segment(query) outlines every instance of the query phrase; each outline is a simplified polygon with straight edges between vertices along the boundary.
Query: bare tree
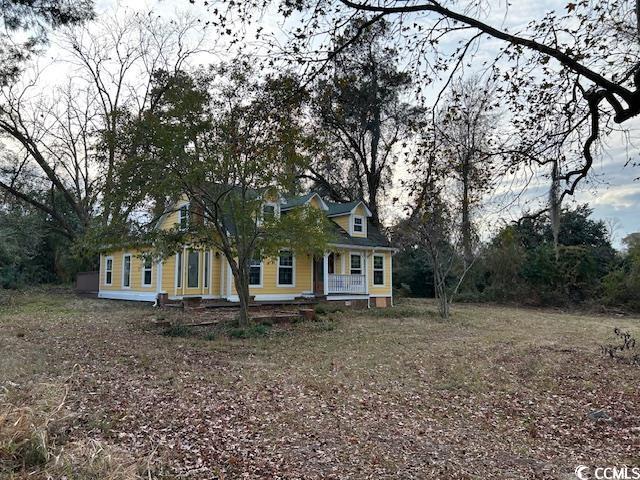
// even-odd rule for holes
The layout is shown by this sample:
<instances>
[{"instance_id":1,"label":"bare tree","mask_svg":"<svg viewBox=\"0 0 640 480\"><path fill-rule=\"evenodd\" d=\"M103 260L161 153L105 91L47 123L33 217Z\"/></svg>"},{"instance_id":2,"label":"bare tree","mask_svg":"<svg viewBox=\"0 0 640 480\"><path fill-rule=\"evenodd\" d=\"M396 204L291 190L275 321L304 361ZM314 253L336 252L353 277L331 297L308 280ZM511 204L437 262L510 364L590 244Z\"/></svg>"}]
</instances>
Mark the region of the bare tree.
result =
<instances>
[{"instance_id":1,"label":"bare tree","mask_svg":"<svg viewBox=\"0 0 640 480\"><path fill-rule=\"evenodd\" d=\"M380 22L388 22L396 45L413 68L420 94L430 86L438 88L435 106L453 79L469 68L490 73L496 83L494 103L504 105L512 117L511 133L521 137L521 147L512 158L513 168L528 169L537 164L547 174L547 165L557 162L558 200L572 194L591 171L601 136L624 126L640 113L640 61L638 12L636 0L608 0L597 2L567 2L563 11L551 11L515 30L492 25L489 14L502 7L498 2L468 0L446 3L434 0L294 0L285 2L280 11L290 20L291 44L278 50L303 65L306 73L314 77L329 67L333 59L364 35L368 27ZM357 19L362 27L354 30L338 46L332 42L335 35ZM269 0L241 1L240 12L270 5ZM228 9L219 8L220 1L212 9L218 23L229 21ZM276 41L271 41L270 46L279 47Z\"/></svg>"},{"instance_id":2,"label":"bare tree","mask_svg":"<svg viewBox=\"0 0 640 480\"><path fill-rule=\"evenodd\" d=\"M460 187L457 193L460 216L460 229L463 257L466 265L473 263L474 249L477 237L472 216L490 187L499 156L493 153L501 150L501 146L495 135L495 130L499 115L492 110L493 87L478 75L455 83L437 119L436 127L441 152L439 153L450 160L450 173L457 181Z\"/></svg>"},{"instance_id":3,"label":"bare tree","mask_svg":"<svg viewBox=\"0 0 640 480\"><path fill-rule=\"evenodd\" d=\"M387 46L387 26L382 22L367 31L358 41L333 58L331 68L314 82L312 102L316 128L316 135L321 141L319 152L305 177L311 179L317 188L336 201L363 199L371 211L373 223L379 224L380 220L379 210L381 198L391 181L391 169L404 147L414 135L422 111L408 103L404 98L412 86L412 77L399 69L397 52ZM345 35L361 27L359 21L348 27ZM338 45L344 41L341 37L334 40Z\"/></svg>"},{"instance_id":4,"label":"bare tree","mask_svg":"<svg viewBox=\"0 0 640 480\"><path fill-rule=\"evenodd\" d=\"M203 45L206 34L194 19L184 16L167 22L148 13L125 16L120 13L83 26L68 28L57 37L57 44L67 51L58 62L70 70L63 86L52 85L45 72L35 66L24 75L21 83L5 86L0 93L0 134L5 140L5 149L0 161L0 190L50 215L65 236L73 240L84 235L94 218L101 217L105 225L121 208L110 203L110 197L103 195L113 189L114 166L123 156L115 142L125 117L138 114L150 102L149 90L153 73L161 68L183 69L191 57L204 51Z\"/></svg>"}]
</instances>

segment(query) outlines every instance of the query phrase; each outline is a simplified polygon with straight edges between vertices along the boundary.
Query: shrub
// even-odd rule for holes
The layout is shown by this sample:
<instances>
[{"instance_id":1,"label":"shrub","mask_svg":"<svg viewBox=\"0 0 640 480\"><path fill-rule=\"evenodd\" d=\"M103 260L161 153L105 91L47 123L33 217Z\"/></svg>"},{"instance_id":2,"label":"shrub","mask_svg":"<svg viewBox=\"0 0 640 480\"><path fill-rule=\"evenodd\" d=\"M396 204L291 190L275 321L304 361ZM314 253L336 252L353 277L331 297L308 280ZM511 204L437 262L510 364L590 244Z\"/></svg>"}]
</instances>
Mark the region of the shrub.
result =
<instances>
[{"instance_id":1,"label":"shrub","mask_svg":"<svg viewBox=\"0 0 640 480\"><path fill-rule=\"evenodd\" d=\"M367 310L362 310L361 312L364 316L379 318L417 318L432 317L436 314L435 310L429 309L422 305L402 304L404 305L382 308L371 308Z\"/></svg>"},{"instance_id":2,"label":"shrub","mask_svg":"<svg viewBox=\"0 0 640 480\"><path fill-rule=\"evenodd\" d=\"M610 358L620 362L640 366L640 351L637 347L635 338L628 332L622 331L618 328L614 328L615 341L617 343L609 343L601 346L601 351Z\"/></svg>"},{"instance_id":3,"label":"shrub","mask_svg":"<svg viewBox=\"0 0 640 480\"><path fill-rule=\"evenodd\" d=\"M317 315L321 315L340 312L344 311L345 306L338 304L325 303L321 303L316 305L314 309Z\"/></svg>"},{"instance_id":4,"label":"shrub","mask_svg":"<svg viewBox=\"0 0 640 480\"><path fill-rule=\"evenodd\" d=\"M265 335L269 333L270 326L263 324L255 324L257 325L252 325L246 328L233 328L229 331L229 335L231 338L238 339L253 338Z\"/></svg>"},{"instance_id":5,"label":"shrub","mask_svg":"<svg viewBox=\"0 0 640 480\"><path fill-rule=\"evenodd\" d=\"M192 335L192 328L181 324L174 324L167 328L163 333L165 336L174 337L186 337Z\"/></svg>"}]
</instances>

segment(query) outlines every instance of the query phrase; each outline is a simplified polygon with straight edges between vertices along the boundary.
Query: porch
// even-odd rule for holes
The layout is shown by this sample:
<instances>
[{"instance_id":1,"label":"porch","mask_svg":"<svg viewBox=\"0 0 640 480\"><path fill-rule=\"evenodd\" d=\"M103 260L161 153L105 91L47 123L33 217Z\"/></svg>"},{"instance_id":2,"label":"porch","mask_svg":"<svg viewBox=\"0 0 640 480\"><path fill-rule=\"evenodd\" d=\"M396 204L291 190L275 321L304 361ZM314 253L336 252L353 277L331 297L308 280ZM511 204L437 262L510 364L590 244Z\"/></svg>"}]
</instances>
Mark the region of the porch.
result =
<instances>
[{"instance_id":1,"label":"porch","mask_svg":"<svg viewBox=\"0 0 640 480\"><path fill-rule=\"evenodd\" d=\"M326 297L332 295L361 296L365 296L369 295L368 281L366 273L366 255L362 252L351 251L339 253L328 252L322 257L314 259L313 268L313 291L316 297L322 296Z\"/></svg>"}]
</instances>

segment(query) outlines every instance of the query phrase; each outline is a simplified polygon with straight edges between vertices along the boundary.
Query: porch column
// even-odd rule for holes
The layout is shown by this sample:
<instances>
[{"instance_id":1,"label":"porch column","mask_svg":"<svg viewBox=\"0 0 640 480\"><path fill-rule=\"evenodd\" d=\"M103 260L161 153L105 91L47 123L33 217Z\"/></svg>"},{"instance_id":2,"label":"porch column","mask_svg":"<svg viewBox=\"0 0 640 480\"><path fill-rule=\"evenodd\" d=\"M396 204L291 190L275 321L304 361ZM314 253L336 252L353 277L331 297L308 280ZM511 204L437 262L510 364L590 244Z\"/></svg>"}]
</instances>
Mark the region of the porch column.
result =
<instances>
[{"instance_id":1,"label":"porch column","mask_svg":"<svg viewBox=\"0 0 640 480\"><path fill-rule=\"evenodd\" d=\"M365 250L363 254L364 261L363 263L365 279L365 293L367 294L369 293L368 268L368 254L369 252Z\"/></svg>"},{"instance_id":2,"label":"porch column","mask_svg":"<svg viewBox=\"0 0 640 480\"><path fill-rule=\"evenodd\" d=\"M324 296L327 296L329 291L328 267L328 252L324 252L323 263L323 282Z\"/></svg>"},{"instance_id":3,"label":"porch column","mask_svg":"<svg viewBox=\"0 0 640 480\"><path fill-rule=\"evenodd\" d=\"M162 285L163 271L163 260L161 259L156 262L156 294L163 293Z\"/></svg>"}]
</instances>

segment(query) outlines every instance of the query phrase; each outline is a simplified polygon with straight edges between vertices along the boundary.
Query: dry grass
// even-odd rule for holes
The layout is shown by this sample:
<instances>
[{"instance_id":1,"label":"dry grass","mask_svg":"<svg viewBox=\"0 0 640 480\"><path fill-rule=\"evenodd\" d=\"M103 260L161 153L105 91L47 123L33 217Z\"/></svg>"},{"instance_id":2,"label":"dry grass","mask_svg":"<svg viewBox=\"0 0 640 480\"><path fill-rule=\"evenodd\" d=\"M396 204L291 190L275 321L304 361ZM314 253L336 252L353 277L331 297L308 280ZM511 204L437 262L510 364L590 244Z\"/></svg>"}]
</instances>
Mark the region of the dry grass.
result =
<instances>
[{"instance_id":1,"label":"dry grass","mask_svg":"<svg viewBox=\"0 0 640 480\"><path fill-rule=\"evenodd\" d=\"M568 478L576 465L640 465L639 368L615 363L601 355L598 348L617 326L640 336L640 322L636 318L577 315L556 311L466 305L455 308L452 321L441 322L428 302L411 301L389 310L329 313L330 321L272 328L265 336L234 340L200 331L195 335L168 337L149 324L158 314L147 306L42 293L14 298L0 307L0 349L12 354L0 356L0 385L12 382L2 404L14 406L13 419L23 418L19 431L26 444L45 431L46 454L34 466L17 468L13 458L13 475L35 471L44 478L235 478ZM59 386L54 401L41 403L35 394L16 395L15 391L35 392L42 383ZM595 422L588 414L602 408L611 419ZM68 390L63 406L55 413L62 392Z\"/></svg>"}]
</instances>

